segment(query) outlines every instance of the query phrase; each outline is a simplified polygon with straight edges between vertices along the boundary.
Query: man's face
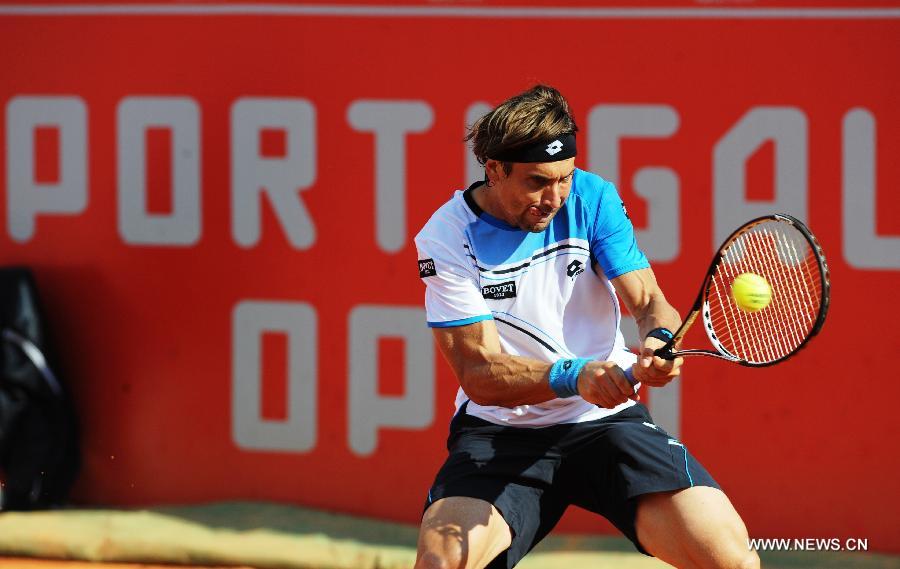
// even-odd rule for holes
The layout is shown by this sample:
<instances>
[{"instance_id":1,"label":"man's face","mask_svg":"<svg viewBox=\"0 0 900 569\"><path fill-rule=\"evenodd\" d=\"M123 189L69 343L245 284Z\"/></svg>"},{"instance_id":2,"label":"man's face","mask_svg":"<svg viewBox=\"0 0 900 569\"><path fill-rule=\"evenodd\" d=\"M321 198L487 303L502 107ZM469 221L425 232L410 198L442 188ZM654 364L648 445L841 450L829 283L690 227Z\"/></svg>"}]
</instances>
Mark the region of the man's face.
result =
<instances>
[{"instance_id":1,"label":"man's face","mask_svg":"<svg viewBox=\"0 0 900 569\"><path fill-rule=\"evenodd\" d=\"M541 232L548 226L569 195L574 171L574 157L562 161L543 163L513 163L511 172L507 176L500 162L491 159L486 163L487 173L494 185L487 190L487 198L501 215L500 217L509 224L531 232Z\"/></svg>"}]
</instances>

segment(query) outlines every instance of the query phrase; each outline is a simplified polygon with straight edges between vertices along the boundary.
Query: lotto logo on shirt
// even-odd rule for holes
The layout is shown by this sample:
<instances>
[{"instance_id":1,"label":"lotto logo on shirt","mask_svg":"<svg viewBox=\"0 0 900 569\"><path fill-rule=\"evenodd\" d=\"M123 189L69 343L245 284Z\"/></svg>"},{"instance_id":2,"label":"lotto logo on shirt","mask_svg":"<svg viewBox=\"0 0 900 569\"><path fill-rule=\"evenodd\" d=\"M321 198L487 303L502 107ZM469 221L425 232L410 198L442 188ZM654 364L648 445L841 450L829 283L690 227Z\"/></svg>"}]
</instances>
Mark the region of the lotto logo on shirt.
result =
<instances>
[{"instance_id":1,"label":"lotto logo on shirt","mask_svg":"<svg viewBox=\"0 0 900 569\"><path fill-rule=\"evenodd\" d=\"M567 275L574 281L576 277L584 272L583 263L577 260L570 263L567 267Z\"/></svg>"},{"instance_id":2,"label":"lotto logo on shirt","mask_svg":"<svg viewBox=\"0 0 900 569\"><path fill-rule=\"evenodd\" d=\"M433 259L423 259L418 261L419 273L421 278L431 277L437 275Z\"/></svg>"},{"instance_id":3,"label":"lotto logo on shirt","mask_svg":"<svg viewBox=\"0 0 900 569\"><path fill-rule=\"evenodd\" d=\"M482 294L485 299L499 300L500 299L515 298L517 293L515 280L494 285L487 285L482 287Z\"/></svg>"}]
</instances>

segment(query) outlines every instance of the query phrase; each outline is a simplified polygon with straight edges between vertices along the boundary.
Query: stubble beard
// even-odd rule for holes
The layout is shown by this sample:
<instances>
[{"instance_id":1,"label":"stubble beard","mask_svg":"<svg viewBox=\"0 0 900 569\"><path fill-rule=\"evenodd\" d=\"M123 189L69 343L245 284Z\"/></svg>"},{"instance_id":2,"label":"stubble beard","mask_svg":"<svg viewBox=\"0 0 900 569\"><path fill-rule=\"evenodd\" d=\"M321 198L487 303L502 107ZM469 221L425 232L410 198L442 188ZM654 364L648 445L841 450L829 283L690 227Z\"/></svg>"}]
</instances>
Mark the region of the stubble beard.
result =
<instances>
[{"instance_id":1,"label":"stubble beard","mask_svg":"<svg viewBox=\"0 0 900 569\"><path fill-rule=\"evenodd\" d=\"M523 221L519 226L523 230L533 233L540 233L547 229L555 216L559 212L559 208L551 214L548 218L536 223L528 224ZM523 217L523 218L528 216L527 212Z\"/></svg>"}]
</instances>

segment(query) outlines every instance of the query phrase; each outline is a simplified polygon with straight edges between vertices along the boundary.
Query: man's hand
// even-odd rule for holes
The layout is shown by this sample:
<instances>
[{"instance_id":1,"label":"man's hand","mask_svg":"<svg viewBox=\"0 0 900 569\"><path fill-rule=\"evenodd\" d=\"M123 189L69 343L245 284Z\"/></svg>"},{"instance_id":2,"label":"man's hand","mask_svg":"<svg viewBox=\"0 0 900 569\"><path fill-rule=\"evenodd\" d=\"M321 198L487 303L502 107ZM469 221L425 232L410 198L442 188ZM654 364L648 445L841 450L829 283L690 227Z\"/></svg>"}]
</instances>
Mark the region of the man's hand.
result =
<instances>
[{"instance_id":1,"label":"man's hand","mask_svg":"<svg viewBox=\"0 0 900 569\"><path fill-rule=\"evenodd\" d=\"M579 375L577 385L580 396L585 400L605 408L612 408L627 401L638 397L635 393L633 387L626 378L622 369L613 362L601 361L591 361L584 366Z\"/></svg>"},{"instance_id":2,"label":"man's hand","mask_svg":"<svg viewBox=\"0 0 900 569\"><path fill-rule=\"evenodd\" d=\"M664 386L679 375L681 366L684 358L678 357L673 360L667 360L654 355L655 350L664 346L665 342L653 337L649 337L645 339L640 358L633 368L633 377L645 385L656 387Z\"/></svg>"}]
</instances>

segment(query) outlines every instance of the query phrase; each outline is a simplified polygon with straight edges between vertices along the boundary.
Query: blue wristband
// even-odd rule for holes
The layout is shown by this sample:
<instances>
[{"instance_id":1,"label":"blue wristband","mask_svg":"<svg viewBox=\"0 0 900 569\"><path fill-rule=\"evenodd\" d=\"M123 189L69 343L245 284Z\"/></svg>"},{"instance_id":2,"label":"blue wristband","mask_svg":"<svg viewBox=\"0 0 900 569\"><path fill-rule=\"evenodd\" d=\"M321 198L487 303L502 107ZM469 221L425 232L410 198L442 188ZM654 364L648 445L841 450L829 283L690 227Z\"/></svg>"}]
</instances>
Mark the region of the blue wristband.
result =
<instances>
[{"instance_id":1,"label":"blue wristband","mask_svg":"<svg viewBox=\"0 0 900 569\"><path fill-rule=\"evenodd\" d=\"M591 359L587 358L577 358L575 359L561 359L556 361L550 369L549 376L549 384L551 389L555 392L558 397L563 398L573 397L578 395L577 383L578 377L582 369Z\"/></svg>"},{"instance_id":2,"label":"blue wristband","mask_svg":"<svg viewBox=\"0 0 900 569\"><path fill-rule=\"evenodd\" d=\"M658 327L647 333L646 337L652 337L660 340L667 343L672 340L674 336L673 332L666 328L662 327Z\"/></svg>"}]
</instances>

